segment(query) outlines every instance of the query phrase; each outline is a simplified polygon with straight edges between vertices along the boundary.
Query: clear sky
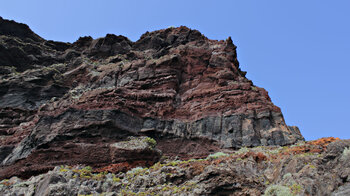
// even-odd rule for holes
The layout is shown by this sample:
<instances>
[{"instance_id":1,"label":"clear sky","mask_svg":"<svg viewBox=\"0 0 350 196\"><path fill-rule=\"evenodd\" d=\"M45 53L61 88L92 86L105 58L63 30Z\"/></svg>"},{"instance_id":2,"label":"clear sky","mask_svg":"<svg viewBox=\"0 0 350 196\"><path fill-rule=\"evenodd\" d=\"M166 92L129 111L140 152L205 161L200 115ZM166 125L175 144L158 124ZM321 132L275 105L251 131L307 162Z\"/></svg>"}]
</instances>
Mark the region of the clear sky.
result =
<instances>
[{"instance_id":1,"label":"clear sky","mask_svg":"<svg viewBox=\"0 0 350 196\"><path fill-rule=\"evenodd\" d=\"M252 80L255 84L268 90L273 102L282 109L287 125L297 125L307 140L330 136L350 139L350 129L347 121L350 121L350 59L350 0L292 0L288 1L278 0L178 0L174 1L160 0L127 0L121 1L113 0L61 0L57 1L43 0L1 1L0 16L5 18L28 24L32 30L44 38L59 41L73 42L81 36L89 35L95 38L101 37L108 33L127 36L134 42L145 32L173 26L184 25L198 30L211 39L225 39L230 35L238 48L238 57L242 70L247 71L247 77Z\"/></svg>"}]
</instances>

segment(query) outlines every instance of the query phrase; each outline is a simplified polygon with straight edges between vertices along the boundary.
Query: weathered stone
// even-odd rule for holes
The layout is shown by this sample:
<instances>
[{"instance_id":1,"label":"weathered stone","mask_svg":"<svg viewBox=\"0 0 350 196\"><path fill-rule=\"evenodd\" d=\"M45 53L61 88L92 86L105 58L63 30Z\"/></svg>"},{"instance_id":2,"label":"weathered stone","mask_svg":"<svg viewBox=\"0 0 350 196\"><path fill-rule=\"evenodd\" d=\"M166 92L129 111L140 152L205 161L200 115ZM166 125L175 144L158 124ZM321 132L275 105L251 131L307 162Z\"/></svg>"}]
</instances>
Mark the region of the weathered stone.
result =
<instances>
[{"instance_id":1,"label":"weathered stone","mask_svg":"<svg viewBox=\"0 0 350 196\"><path fill-rule=\"evenodd\" d=\"M344 185L339 187L337 191L334 192L330 195L335 196L346 196L350 195L350 183L348 183Z\"/></svg>"},{"instance_id":2,"label":"weathered stone","mask_svg":"<svg viewBox=\"0 0 350 196\"><path fill-rule=\"evenodd\" d=\"M127 170L118 170L119 164L114 164L94 170L88 167L78 166L67 166L55 167L52 171L24 180L14 177L8 180L0 180L0 195L26 194L31 195L67 195L88 194L97 195L102 194L109 195L132 194L149 195L270 195L348 195L349 182L343 172L350 169L350 164L346 164L342 153L336 153L334 159L323 162L324 158L335 152L328 150L350 141L345 140L339 141L334 138L324 138L317 141L301 142L296 145L285 147L265 147L245 148L235 151L218 152L205 159L193 159L185 161L168 159L165 158L151 167L132 167ZM146 149L150 146L145 141L146 137L133 137L126 141L109 145L121 149ZM320 149L320 151L313 151L313 149ZM136 144L141 141L140 147Z\"/></svg>"},{"instance_id":3,"label":"weathered stone","mask_svg":"<svg viewBox=\"0 0 350 196\"><path fill-rule=\"evenodd\" d=\"M33 174L45 172L60 164L76 164L107 165L121 161L133 161L135 153L140 155L140 151L119 149L112 153L114 158L103 155L111 155L111 144L126 141L129 136L148 136L155 139L164 155L184 158L203 157L220 148L236 148L264 145L289 145L304 139L296 127L288 127L285 123L280 109L272 103L266 91L256 86L245 77L246 72L240 69L235 46L230 38L225 41L210 40L199 32L183 26L145 33L138 41L134 42L125 37L108 34L102 38L81 37L73 44L45 40L31 31L28 26L0 18L0 142L1 160L0 178L15 176L29 177ZM150 151L144 158L148 160L156 160L160 154ZM116 158L123 151L126 155L121 159Z\"/></svg>"}]
</instances>

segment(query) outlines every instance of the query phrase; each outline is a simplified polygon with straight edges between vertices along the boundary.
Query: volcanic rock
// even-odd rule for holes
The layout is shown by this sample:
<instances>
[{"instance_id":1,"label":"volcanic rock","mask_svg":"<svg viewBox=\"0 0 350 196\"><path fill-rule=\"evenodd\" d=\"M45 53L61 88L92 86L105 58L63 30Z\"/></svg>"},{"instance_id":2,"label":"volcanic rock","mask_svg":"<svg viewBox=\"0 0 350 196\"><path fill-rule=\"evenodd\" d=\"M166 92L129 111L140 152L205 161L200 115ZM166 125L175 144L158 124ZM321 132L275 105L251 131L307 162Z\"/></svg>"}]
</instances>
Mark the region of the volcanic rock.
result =
<instances>
[{"instance_id":1,"label":"volcanic rock","mask_svg":"<svg viewBox=\"0 0 350 196\"><path fill-rule=\"evenodd\" d=\"M154 138L159 143L156 147L162 151L165 156L176 156L186 159L203 157L222 148L234 148L274 145L288 145L304 140L298 128L287 126L280 109L272 103L266 90L256 86L245 77L245 72L240 69L235 46L230 38L220 41L208 39L198 31L183 26L176 28L169 28L143 34L139 40L134 43L125 37L108 34L102 38L82 37L72 44L45 40L31 31L28 26L0 18L0 163L0 179L14 176L29 177L34 174L45 172L57 165L89 164L96 167L101 167L123 161L136 161L131 155L123 160L113 160L110 156L110 147L113 143L125 141L131 136L137 137L146 136ZM146 159L156 161L160 155L153 150Z\"/></svg>"},{"instance_id":2,"label":"volcanic rock","mask_svg":"<svg viewBox=\"0 0 350 196\"><path fill-rule=\"evenodd\" d=\"M167 159L145 168L138 167L123 173L111 173L109 168L97 172L88 167L76 166L58 166L47 173L31 177L27 180L22 180L15 177L0 181L0 194L7 195L14 195L24 193L31 195L110 195L214 195L235 196L252 195L257 196L261 195L270 196L318 195L323 196L331 195L344 196L349 195L350 179L350 140L340 140L336 138L324 138L319 140L307 142L299 142L295 145L280 147L262 146L251 148L244 148L228 153L221 152L210 155L206 159L174 160Z\"/></svg>"}]
</instances>

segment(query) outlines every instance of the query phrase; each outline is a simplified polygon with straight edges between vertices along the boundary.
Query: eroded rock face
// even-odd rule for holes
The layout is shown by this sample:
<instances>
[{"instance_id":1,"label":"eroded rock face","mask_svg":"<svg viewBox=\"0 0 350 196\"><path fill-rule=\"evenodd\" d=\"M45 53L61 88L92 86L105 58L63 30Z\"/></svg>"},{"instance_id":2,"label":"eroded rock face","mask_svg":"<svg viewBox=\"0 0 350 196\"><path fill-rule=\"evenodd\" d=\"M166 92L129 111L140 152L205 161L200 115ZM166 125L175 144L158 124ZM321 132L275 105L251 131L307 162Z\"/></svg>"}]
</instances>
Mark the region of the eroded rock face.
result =
<instances>
[{"instance_id":1,"label":"eroded rock face","mask_svg":"<svg viewBox=\"0 0 350 196\"><path fill-rule=\"evenodd\" d=\"M48 41L45 40L39 36L32 32L28 26L24 24L17 23L13 21L6 20L0 17L0 73L6 72L4 73L14 72L10 69L15 67L16 71L21 72L31 68L33 68L37 65L50 65L54 63L61 62L64 60L61 56L63 55L65 50L69 47L69 44L60 42Z\"/></svg>"},{"instance_id":2,"label":"eroded rock face","mask_svg":"<svg viewBox=\"0 0 350 196\"><path fill-rule=\"evenodd\" d=\"M35 176L27 180L22 180L15 177L0 181L0 194L7 195L26 193L30 195L97 195L102 194L111 196L116 195L218 195L231 196L242 195L266 196L279 195L283 196L306 195L315 195L326 196L330 195L345 196L349 195L350 177L350 140L339 140L339 138L324 138L319 140L306 142L300 142L295 145L280 147L261 146L252 148L242 148L236 151L215 153L204 159L178 160L164 159L150 167L146 168L138 167L120 174L121 164L116 164L96 171L88 167L76 166L65 166L57 167L48 173Z\"/></svg>"},{"instance_id":3,"label":"eroded rock face","mask_svg":"<svg viewBox=\"0 0 350 196\"><path fill-rule=\"evenodd\" d=\"M111 160L102 156L93 157L76 155L92 152L104 152L105 145L125 140L130 136L150 136L157 140L159 147L165 155L178 156L183 158L202 157L221 148L239 148L245 146L276 145L288 145L303 139L297 127L288 127L285 123L280 109L272 103L266 91L256 86L245 77L245 72L241 71L237 60L236 47L230 38L224 41L210 40L197 31L185 27L171 28L145 33L136 43L123 36L108 35L95 40L90 37L83 37L71 44L44 40L30 30L28 26L0 18L0 142L1 160L0 178L12 176L8 169L15 165L29 171L45 171L55 165L61 164L58 159L68 164L87 163L90 158L94 159L93 164L112 164ZM170 144L178 149L178 153L173 149L167 148ZM85 146L80 151L78 146Z\"/></svg>"}]
</instances>

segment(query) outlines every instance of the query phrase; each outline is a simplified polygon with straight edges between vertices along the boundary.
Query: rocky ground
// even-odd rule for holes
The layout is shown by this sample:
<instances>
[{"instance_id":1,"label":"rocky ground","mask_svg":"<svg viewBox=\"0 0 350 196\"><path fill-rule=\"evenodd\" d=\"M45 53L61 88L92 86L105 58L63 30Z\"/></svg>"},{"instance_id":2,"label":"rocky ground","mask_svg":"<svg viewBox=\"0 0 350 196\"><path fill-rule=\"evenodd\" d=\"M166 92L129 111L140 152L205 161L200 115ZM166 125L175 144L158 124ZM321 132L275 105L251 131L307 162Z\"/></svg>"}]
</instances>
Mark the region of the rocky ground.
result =
<instances>
[{"instance_id":1,"label":"rocky ground","mask_svg":"<svg viewBox=\"0 0 350 196\"><path fill-rule=\"evenodd\" d=\"M341 140L333 138L324 138L319 140L306 142L300 142L294 145L282 147L272 147L262 146L251 148L242 148L236 151L217 152L204 159L179 160L162 157L160 161L149 167L135 167L127 171L121 172L125 166L116 164L108 167L96 169L91 167L78 165L72 166L58 166L47 173L32 177L27 180L22 180L16 177L0 181L0 194L5 195L105 195L225 195L263 195L270 196L275 195L279 196L306 195L350 195L350 140Z\"/></svg>"}]
</instances>

